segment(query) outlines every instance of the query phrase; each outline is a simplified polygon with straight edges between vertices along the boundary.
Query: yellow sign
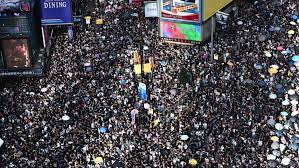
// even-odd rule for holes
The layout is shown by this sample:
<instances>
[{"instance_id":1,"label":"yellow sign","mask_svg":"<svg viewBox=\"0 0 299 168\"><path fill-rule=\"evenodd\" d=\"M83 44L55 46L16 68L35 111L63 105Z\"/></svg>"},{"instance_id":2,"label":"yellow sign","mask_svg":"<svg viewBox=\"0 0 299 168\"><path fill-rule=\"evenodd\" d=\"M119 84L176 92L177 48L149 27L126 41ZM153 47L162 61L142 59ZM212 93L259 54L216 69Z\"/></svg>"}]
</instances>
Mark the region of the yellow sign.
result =
<instances>
[{"instance_id":1,"label":"yellow sign","mask_svg":"<svg viewBox=\"0 0 299 168\"><path fill-rule=\"evenodd\" d=\"M149 63L147 63L143 65L144 74L145 73L151 73L151 64ZM134 67L134 71L136 75L142 74L141 73L141 64L135 64Z\"/></svg>"},{"instance_id":2,"label":"yellow sign","mask_svg":"<svg viewBox=\"0 0 299 168\"><path fill-rule=\"evenodd\" d=\"M205 21L215 14L218 11L226 6L234 0L203 0L203 6L204 10L203 13L204 21Z\"/></svg>"},{"instance_id":3,"label":"yellow sign","mask_svg":"<svg viewBox=\"0 0 299 168\"><path fill-rule=\"evenodd\" d=\"M151 73L151 64L150 63L146 63L145 65L144 63L144 73Z\"/></svg>"},{"instance_id":4,"label":"yellow sign","mask_svg":"<svg viewBox=\"0 0 299 168\"><path fill-rule=\"evenodd\" d=\"M136 75L140 75L141 73L141 64L135 64L134 67L134 71Z\"/></svg>"},{"instance_id":5,"label":"yellow sign","mask_svg":"<svg viewBox=\"0 0 299 168\"><path fill-rule=\"evenodd\" d=\"M103 24L103 20L101 19L96 19L96 24L98 25L102 25Z\"/></svg>"}]
</instances>

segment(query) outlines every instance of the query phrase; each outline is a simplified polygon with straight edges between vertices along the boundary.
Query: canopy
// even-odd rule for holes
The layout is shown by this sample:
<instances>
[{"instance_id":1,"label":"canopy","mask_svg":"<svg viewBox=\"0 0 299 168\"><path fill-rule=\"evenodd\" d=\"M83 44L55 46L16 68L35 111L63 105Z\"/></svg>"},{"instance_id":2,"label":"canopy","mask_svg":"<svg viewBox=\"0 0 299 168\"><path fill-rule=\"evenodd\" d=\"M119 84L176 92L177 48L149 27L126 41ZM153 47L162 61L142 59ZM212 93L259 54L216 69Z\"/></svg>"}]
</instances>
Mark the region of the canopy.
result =
<instances>
[{"instance_id":1,"label":"canopy","mask_svg":"<svg viewBox=\"0 0 299 168\"><path fill-rule=\"evenodd\" d=\"M289 30L288 33L288 35L292 35L296 33L295 32L294 30Z\"/></svg>"},{"instance_id":2,"label":"canopy","mask_svg":"<svg viewBox=\"0 0 299 168\"><path fill-rule=\"evenodd\" d=\"M198 164L197 160L193 159L191 159L187 162L192 166L196 166Z\"/></svg>"},{"instance_id":3,"label":"canopy","mask_svg":"<svg viewBox=\"0 0 299 168\"><path fill-rule=\"evenodd\" d=\"M182 135L181 134L180 139L184 141L189 139L189 136L187 135Z\"/></svg>"},{"instance_id":4,"label":"canopy","mask_svg":"<svg viewBox=\"0 0 299 168\"><path fill-rule=\"evenodd\" d=\"M281 164L285 166L289 165L291 160L287 157L284 157L281 162Z\"/></svg>"},{"instance_id":5,"label":"canopy","mask_svg":"<svg viewBox=\"0 0 299 168\"><path fill-rule=\"evenodd\" d=\"M277 97L277 95L273 93L272 92L269 96L270 99L276 99Z\"/></svg>"},{"instance_id":6,"label":"canopy","mask_svg":"<svg viewBox=\"0 0 299 168\"><path fill-rule=\"evenodd\" d=\"M290 95L294 95L295 94L295 90L291 89L288 91L289 96Z\"/></svg>"},{"instance_id":7,"label":"canopy","mask_svg":"<svg viewBox=\"0 0 299 168\"><path fill-rule=\"evenodd\" d=\"M277 157L271 154L270 153L267 157L267 160L275 160L276 158Z\"/></svg>"},{"instance_id":8,"label":"canopy","mask_svg":"<svg viewBox=\"0 0 299 168\"><path fill-rule=\"evenodd\" d=\"M105 127L102 127L97 130L101 133L105 133L109 130Z\"/></svg>"},{"instance_id":9,"label":"canopy","mask_svg":"<svg viewBox=\"0 0 299 168\"><path fill-rule=\"evenodd\" d=\"M293 25L297 25L297 23L293 21L291 21L290 24Z\"/></svg>"},{"instance_id":10,"label":"canopy","mask_svg":"<svg viewBox=\"0 0 299 168\"><path fill-rule=\"evenodd\" d=\"M67 115L64 115L62 118L63 121L67 121L71 118Z\"/></svg>"},{"instance_id":11,"label":"canopy","mask_svg":"<svg viewBox=\"0 0 299 168\"><path fill-rule=\"evenodd\" d=\"M3 145L4 141L0 138L0 147Z\"/></svg>"},{"instance_id":12,"label":"canopy","mask_svg":"<svg viewBox=\"0 0 299 168\"><path fill-rule=\"evenodd\" d=\"M278 51L282 51L284 48L282 46L278 46L277 49Z\"/></svg>"},{"instance_id":13,"label":"canopy","mask_svg":"<svg viewBox=\"0 0 299 168\"><path fill-rule=\"evenodd\" d=\"M96 157L94 160L95 163L98 164L103 163L103 158L101 157Z\"/></svg>"},{"instance_id":14,"label":"canopy","mask_svg":"<svg viewBox=\"0 0 299 168\"><path fill-rule=\"evenodd\" d=\"M268 71L271 75L275 74L279 71L275 68L269 68Z\"/></svg>"},{"instance_id":15,"label":"canopy","mask_svg":"<svg viewBox=\"0 0 299 168\"><path fill-rule=\"evenodd\" d=\"M288 116L288 112L284 111L283 111L279 114L283 116Z\"/></svg>"},{"instance_id":16,"label":"canopy","mask_svg":"<svg viewBox=\"0 0 299 168\"><path fill-rule=\"evenodd\" d=\"M282 101L282 105L286 106L290 104L291 103L287 100L283 100L285 101Z\"/></svg>"},{"instance_id":17,"label":"canopy","mask_svg":"<svg viewBox=\"0 0 299 168\"><path fill-rule=\"evenodd\" d=\"M299 55L295 55L292 57L292 61L296 62L299 61Z\"/></svg>"},{"instance_id":18,"label":"canopy","mask_svg":"<svg viewBox=\"0 0 299 168\"><path fill-rule=\"evenodd\" d=\"M276 122L275 127L277 130L282 130L284 128L282 124L278 123L277 124Z\"/></svg>"},{"instance_id":19,"label":"canopy","mask_svg":"<svg viewBox=\"0 0 299 168\"><path fill-rule=\"evenodd\" d=\"M47 88L43 88L42 87L41 92L46 92L47 90Z\"/></svg>"},{"instance_id":20,"label":"canopy","mask_svg":"<svg viewBox=\"0 0 299 168\"><path fill-rule=\"evenodd\" d=\"M271 139L273 142L278 142L279 140L280 139L276 136L272 136Z\"/></svg>"}]
</instances>

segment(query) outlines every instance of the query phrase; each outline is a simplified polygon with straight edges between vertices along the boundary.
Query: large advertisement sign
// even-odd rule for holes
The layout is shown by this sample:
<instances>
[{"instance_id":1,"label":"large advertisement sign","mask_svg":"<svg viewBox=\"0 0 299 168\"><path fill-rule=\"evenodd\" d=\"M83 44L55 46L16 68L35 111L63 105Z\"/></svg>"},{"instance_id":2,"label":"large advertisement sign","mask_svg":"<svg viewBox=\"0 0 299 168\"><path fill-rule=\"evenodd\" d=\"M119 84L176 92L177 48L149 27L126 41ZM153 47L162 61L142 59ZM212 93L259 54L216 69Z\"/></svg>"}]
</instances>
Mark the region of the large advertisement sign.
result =
<instances>
[{"instance_id":1,"label":"large advertisement sign","mask_svg":"<svg viewBox=\"0 0 299 168\"><path fill-rule=\"evenodd\" d=\"M29 3L23 0L0 0L0 13L6 13L11 12L15 13L22 12L26 12L30 10L30 6Z\"/></svg>"},{"instance_id":2,"label":"large advertisement sign","mask_svg":"<svg viewBox=\"0 0 299 168\"><path fill-rule=\"evenodd\" d=\"M158 17L158 15L157 2L144 2L145 6L144 4L145 13L145 17Z\"/></svg>"},{"instance_id":3,"label":"large advertisement sign","mask_svg":"<svg viewBox=\"0 0 299 168\"><path fill-rule=\"evenodd\" d=\"M59 25L72 24L73 22L71 6L71 0L41 0L41 14L42 18L41 21L42 25Z\"/></svg>"},{"instance_id":4,"label":"large advertisement sign","mask_svg":"<svg viewBox=\"0 0 299 168\"><path fill-rule=\"evenodd\" d=\"M234 0L203 0L203 17L204 21L205 21L215 14L218 11L226 6Z\"/></svg>"},{"instance_id":5,"label":"large advertisement sign","mask_svg":"<svg viewBox=\"0 0 299 168\"><path fill-rule=\"evenodd\" d=\"M190 1L184 0L160 0L161 4L160 3L161 11L161 17L164 18L168 18L185 21L192 21L199 22L200 20L199 14L200 16L199 0L188 0Z\"/></svg>"},{"instance_id":6,"label":"large advertisement sign","mask_svg":"<svg viewBox=\"0 0 299 168\"><path fill-rule=\"evenodd\" d=\"M162 20L160 20L160 35L164 41L172 41L186 43L198 44L201 40L201 28L199 24L187 23L170 21Z\"/></svg>"},{"instance_id":7,"label":"large advertisement sign","mask_svg":"<svg viewBox=\"0 0 299 168\"><path fill-rule=\"evenodd\" d=\"M1 45L4 55L6 65L7 69L16 68L30 68L31 66L31 59L29 50L28 39L2 39L1 41Z\"/></svg>"}]
</instances>

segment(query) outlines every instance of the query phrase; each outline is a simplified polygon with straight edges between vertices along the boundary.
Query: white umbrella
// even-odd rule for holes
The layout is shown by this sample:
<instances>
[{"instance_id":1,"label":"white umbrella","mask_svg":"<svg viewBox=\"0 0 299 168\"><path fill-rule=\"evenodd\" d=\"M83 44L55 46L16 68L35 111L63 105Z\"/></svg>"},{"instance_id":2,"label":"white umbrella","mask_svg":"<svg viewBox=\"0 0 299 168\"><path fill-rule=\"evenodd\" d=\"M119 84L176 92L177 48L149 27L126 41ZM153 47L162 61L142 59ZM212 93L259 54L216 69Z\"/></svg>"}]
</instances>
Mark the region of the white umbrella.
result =
<instances>
[{"instance_id":1,"label":"white umbrella","mask_svg":"<svg viewBox=\"0 0 299 168\"><path fill-rule=\"evenodd\" d=\"M274 150L273 149L272 154L278 157L281 155L279 150Z\"/></svg>"},{"instance_id":2,"label":"white umbrella","mask_svg":"<svg viewBox=\"0 0 299 168\"><path fill-rule=\"evenodd\" d=\"M291 89L288 91L289 96L290 95L294 95L295 94L295 90Z\"/></svg>"},{"instance_id":3,"label":"white umbrella","mask_svg":"<svg viewBox=\"0 0 299 168\"><path fill-rule=\"evenodd\" d=\"M297 105L298 103L298 101L296 100L292 100L290 103L293 105Z\"/></svg>"},{"instance_id":4,"label":"white umbrella","mask_svg":"<svg viewBox=\"0 0 299 168\"><path fill-rule=\"evenodd\" d=\"M281 164L286 166L289 165L289 164L291 160L289 158L285 157L284 157L281 162Z\"/></svg>"},{"instance_id":5,"label":"white umbrella","mask_svg":"<svg viewBox=\"0 0 299 168\"><path fill-rule=\"evenodd\" d=\"M297 109L295 112L294 110L291 114L291 116L295 116L299 114Z\"/></svg>"},{"instance_id":6,"label":"white umbrella","mask_svg":"<svg viewBox=\"0 0 299 168\"><path fill-rule=\"evenodd\" d=\"M293 21L291 21L290 24L293 25L297 25L297 23Z\"/></svg>"},{"instance_id":7,"label":"white umbrella","mask_svg":"<svg viewBox=\"0 0 299 168\"><path fill-rule=\"evenodd\" d=\"M148 46L144 46L143 48L144 50L148 50L150 48Z\"/></svg>"},{"instance_id":8,"label":"white umbrella","mask_svg":"<svg viewBox=\"0 0 299 168\"><path fill-rule=\"evenodd\" d=\"M4 141L0 138L0 147L3 145Z\"/></svg>"},{"instance_id":9,"label":"white umbrella","mask_svg":"<svg viewBox=\"0 0 299 168\"><path fill-rule=\"evenodd\" d=\"M285 99L287 100L282 101L282 105L285 105L286 106L290 104L289 100Z\"/></svg>"},{"instance_id":10,"label":"white umbrella","mask_svg":"<svg viewBox=\"0 0 299 168\"><path fill-rule=\"evenodd\" d=\"M277 95L273 93L272 92L269 96L270 99L276 99L277 97Z\"/></svg>"},{"instance_id":11,"label":"white umbrella","mask_svg":"<svg viewBox=\"0 0 299 168\"><path fill-rule=\"evenodd\" d=\"M263 68L262 65L258 64L254 64L255 69L258 69L259 70Z\"/></svg>"},{"instance_id":12,"label":"white umbrella","mask_svg":"<svg viewBox=\"0 0 299 168\"><path fill-rule=\"evenodd\" d=\"M64 115L62 118L63 121L67 121L71 118L67 115Z\"/></svg>"},{"instance_id":13,"label":"white umbrella","mask_svg":"<svg viewBox=\"0 0 299 168\"><path fill-rule=\"evenodd\" d=\"M43 88L42 87L41 92L46 92L47 90L47 88Z\"/></svg>"},{"instance_id":14,"label":"white umbrella","mask_svg":"<svg viewBox=\"0 0 299 168\"><path fill-rule=\"evenodd\" d=\"M275 65L271 65L270 68L280 69L279 68L279 66L274 64Z\"/></svg>"},{"instance_id":15,"label":"white umbrella","mask_svg":"<svg viewBox=\"0 0 299 168\"><path fill-rule=\"evenodd\" d=\"M277 130L282 130L284 128L282 124L278 123L277 124L276 122L275 127Z\"/></svg>"},{"instance_id":16,"label":"white umbrella","mask_svg":"<svg viewBox=\"0 0 299 168\"><path fill-rule=\"evenodd\" d=\"M151 106L147 103L144 104L144 109L149 109L150 107Z\"/></svg>"},{"instance_id":17,"label":"white umbrella","mask_svg":"<svg viewBox=\"0 0 299 168\"><path fill-rule=\"evenodd\" d=\"M243 22L242 21L238 21L237 24L239 25L243 25Z\"/></svg>"},{"instance_id":18,"label":"white umbrella","mask_svg":"<svg viewBox=\"0 0 299 168\"><path fill-rule=\"evenodd\" d=\"M188 135L182 135L181 134L180 139L184 141L190 138L189 137Z\"/></svg>"},{"instance_id":19,"label":"white umbrella","mask_svg":"<svg viewBox=\"0 0 299 168\"><path fill-rule=\"evenodd\" d=\"M279 145L280 151L282 154L283 152L286 148L286 145L282 144Z\"/></svg>"},{"instance_id":20,"label":"white umbrella","mask_svg":"<svg viewBox=\"0 0 299 168\"><path fill-rule=\"evenodd\" d=\"M271 144L271 148L274 149L278 149L279 147L279 143L278 142L274 142Z\"/></svg>"},{"instance_id":21,"label":"white umbrella","mask_svg":"<svg viewBox=\"0 0 299 168\"><path fill-rule=\"evenodd\" d=\"M276 158L276 156L271 154L270 153L267 157L267 160L275 160Z\"/></svg>"},{"instance_id":22,"label":"white umbrella","mask_svg":"<svg viewBox=\"0 0 299 168\"><path fill-rule=\"evenodd\" d=\"M265 56L267 57L271 57L272 56L270 52L268 51L264 51Z\"/></svg>"}]
</instances>

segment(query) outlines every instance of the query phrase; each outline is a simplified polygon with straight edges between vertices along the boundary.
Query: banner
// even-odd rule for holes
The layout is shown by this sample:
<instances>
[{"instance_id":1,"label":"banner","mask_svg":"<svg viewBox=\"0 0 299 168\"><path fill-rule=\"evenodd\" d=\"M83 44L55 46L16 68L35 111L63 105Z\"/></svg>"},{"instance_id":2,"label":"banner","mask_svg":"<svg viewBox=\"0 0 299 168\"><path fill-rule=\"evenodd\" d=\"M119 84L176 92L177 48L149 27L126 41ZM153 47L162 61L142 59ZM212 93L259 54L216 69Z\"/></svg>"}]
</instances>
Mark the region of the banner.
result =
<instances>
[{"instance_id":1,"label":"banner","mask_svg":"<svg viewBox=\"0 0 299 168\"><path fill-rule=\"evenodd\" d=\"M156 2L145 2L145 7L144 5L145 13L145 17L158 17L158 13L157 4Z\"/></svg>"},{"instance_id":2,"label":"banner","mask_svg":"<svg viewBox=\"0 0 299 168\"><path fill-rule=\"evenodd\" d=\"M161 13L161 17L164 18L169 18L182 21L193 21L198 22L200 21L199 16L201 12L200 11L200 4L199 0L193 0L192 2L188 2L185 0L160 0L161 4L160 3Z\"/></svg>"},{"instance_id":3,"label":"banner","mask_svg":"<svg viewBox=\"0 0 299 168\"><path fill-rule=\"evenodd\" d=\"M145 100L146 102L147 98L146 84L139 82L138 91L138 95L141 100Z\"/></svg>"},{"instance_id":4,"label":"banner","mask_svg":"<svg viewBox=\"0 0 299 168\"><path fill-rule=\"evenodd\" d=\"M203 20L205 21L215 14L215 13L223 8L233 1L234 0L203 0Z\"/></svg>"},{"instance_id":5,"label":"banner","mask_svg":"<svg viewBox=\"0 0 299 168\"><path fill-rule=\"evenodd\" d=\"M41 0L41 21L42 25L58 25L73 24L73 20L71 6L71 0L54 0L56 1L50 0Z\"/></svg>"}]
</instances>

